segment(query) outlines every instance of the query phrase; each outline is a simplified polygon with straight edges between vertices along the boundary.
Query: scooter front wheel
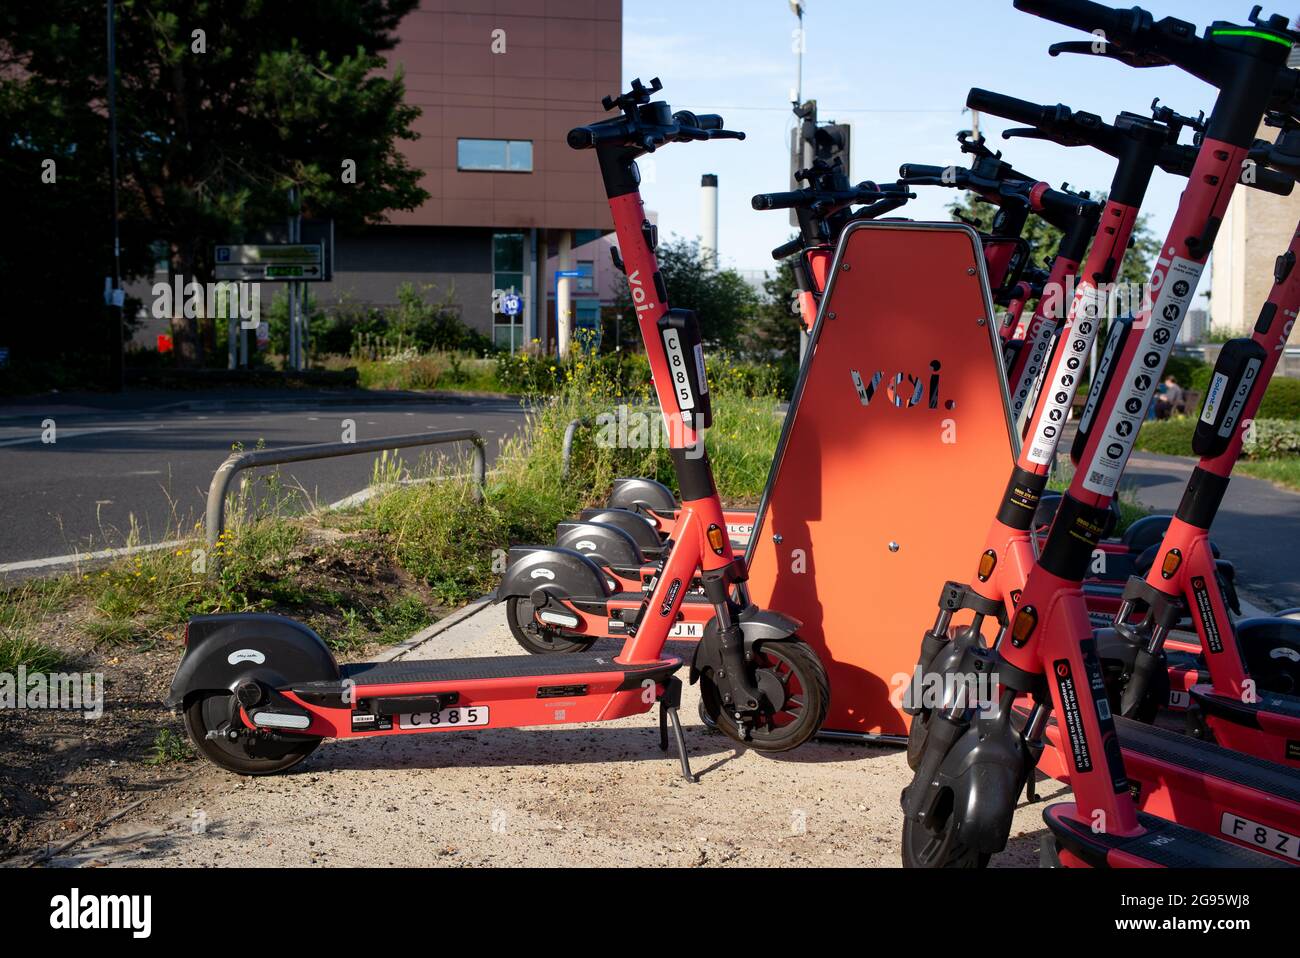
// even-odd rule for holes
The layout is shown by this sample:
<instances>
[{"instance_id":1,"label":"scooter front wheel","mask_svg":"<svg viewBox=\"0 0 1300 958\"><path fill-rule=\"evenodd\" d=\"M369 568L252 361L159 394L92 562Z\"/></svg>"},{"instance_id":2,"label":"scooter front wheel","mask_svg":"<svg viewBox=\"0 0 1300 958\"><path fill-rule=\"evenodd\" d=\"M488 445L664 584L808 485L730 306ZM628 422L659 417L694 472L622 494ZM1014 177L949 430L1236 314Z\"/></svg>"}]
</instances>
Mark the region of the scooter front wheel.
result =
<instances>
[{"instance_id":1,"label":"scooter front wheel","mask_svg":"<svg viewBox=\"0 0 1300 958\"><path fill-rule=\"evenodd\" d=\"M531 654L547 654L585 651L594 643L594 639L570 636L556 629L546 627L536 622L533 604L525 597L514 596L507 600L507 620L511 633L521 647Z\"/></svg>"},{"instance_id":2,"label":"scooter front wheel","mask_svg":"<svg viewBox=\"0 0 1300 958\"><path fill-rule=\"evenodd\" d=\"M909 815L904 820L902 842L902 857L904 868L983 868L987 866L991 856L987 853L981 853L961 843L958 836L957 817L941 800L929 824L916 823ZM951 803L951 790L947 790L945 798Z\"/></svg>"},{"instance_id":3,"label":"scooter front wheel","mask_svg":"<svg viewBox=\"0 0 1300 958\"><path fill-rule=\"evenodd\" d=\"M321 742L320 737L265 738L240 735L233 741L225 734L230 724L230 692L205 692L192 697L185 707L184 718L187 731L200 753L219 767L243 775L268 775L284 771L300 762L314 751Z\"/></svg>"},{"instance_id":4,"label":"scooter front wheel","mask_svg":"<svg viewBox=\"0 0 1300 958\"><path fill-rule=\"evenodd\" d=\"M829 703L829 684L824 668L810 647L796 639L757 643L754 647L754 666L755 682L761 694L762 706L747 728L723 703L717 686L707 674L701 678L701 709L703 716L731 739L761 751L778 752L795 748L815 735L825 719Z\"/></svg>"}]
</instances>

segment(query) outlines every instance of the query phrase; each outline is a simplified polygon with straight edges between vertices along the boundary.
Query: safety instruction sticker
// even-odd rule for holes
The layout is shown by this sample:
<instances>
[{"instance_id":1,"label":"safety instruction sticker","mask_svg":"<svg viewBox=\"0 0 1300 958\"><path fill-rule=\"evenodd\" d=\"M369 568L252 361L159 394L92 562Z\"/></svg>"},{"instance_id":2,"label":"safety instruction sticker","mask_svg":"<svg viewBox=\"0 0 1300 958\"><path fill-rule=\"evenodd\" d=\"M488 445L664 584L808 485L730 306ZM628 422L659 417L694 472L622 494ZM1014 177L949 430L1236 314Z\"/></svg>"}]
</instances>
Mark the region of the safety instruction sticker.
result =
<instances>
[{"instance_id":1,"label":"safety instruction sticker","mask_svg":"<svg viewBox=\"0 0 1300 958\"><path fill-rule=\"evenodd\" d=\"M1105 348L1097 366L1086 404L1080 419L1079 430L1086 435L1092 426L1092 422L1107 384L1109 375L1115 363L1119 347L1125 338L1124 333L1125 323L1116 322L1111 325L1110 333Z\"/></svg>"},{"instance_id":2,"label":"safety instruction sticker","mask_svg":"<svg viewBox=\"0 0 1300 958\"><path fill-rule=\"evenodd\" d=\"M1157 382L1172 349L1203 269L1203 264L1173 256L1140 339L1133 368L1125 372L1127 379L1114 383L1118 393L1105 427L1097 442L1096 451L1083 482L1083 489L1099 495L1113 495L1136 439L1136 435L1154 393Z\"/></svg>"},{"instance_id":3,"label":"safety instruction sticker","mask_svg":"<svg viewBox=\"0 0 1300 958\"><path fill-rule=\"evenodd\" d=\"M1023 368L1018 383L1012 384L1011 401L1011 413L1013 421L1018 423L1026 407L1049 351L1054 331L1053 323L1042 317L1037 317L1038 321L1029 331L1029 340L1022 348L1029 350L1027 363Z\"/></svg>"},{"instance_id":4,"label":"safety instruction sticker","mask_svg":"<svg viewBox=\"0 0 1300 958\"><path fill-rule=\"evenodd\" d=\"M1043 413L1029 445L1028 460L1040 465L1047 465L1052 461L1086 362L1097 333L1098 320L1101 315L1105 295L1092 283L1081 283L1077 289L1072 309L1073 321L1064 335L1068 336L1064 348L1060 350L1052 376L1046 385L1043 400Z\"/></svg>"}]
</instances>

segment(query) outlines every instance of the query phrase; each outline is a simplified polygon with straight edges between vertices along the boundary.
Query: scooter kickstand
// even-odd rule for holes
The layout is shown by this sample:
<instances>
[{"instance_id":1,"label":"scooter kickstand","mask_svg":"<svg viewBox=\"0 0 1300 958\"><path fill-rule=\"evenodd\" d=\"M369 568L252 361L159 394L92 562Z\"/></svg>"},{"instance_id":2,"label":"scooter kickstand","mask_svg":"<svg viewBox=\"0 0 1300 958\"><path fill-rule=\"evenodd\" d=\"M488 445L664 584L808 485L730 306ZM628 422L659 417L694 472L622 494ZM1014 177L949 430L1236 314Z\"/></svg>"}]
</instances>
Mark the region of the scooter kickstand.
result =
<instances>
[{"instance_id":1,"label":"scooter kickstand","mask_svg":"<svg viewBox=\"0 0 1300 958\"><path fill-rule=\"evenodd\" d=\"M664 695L660 699L660 749L666 752L668 748L668 727L670 722L681 765L683 778L692 783L698 783L698 777L691 770L683 731L678 713L682 689L681 680L672 676L665 685Z\"/></svg>"}]
</instances>

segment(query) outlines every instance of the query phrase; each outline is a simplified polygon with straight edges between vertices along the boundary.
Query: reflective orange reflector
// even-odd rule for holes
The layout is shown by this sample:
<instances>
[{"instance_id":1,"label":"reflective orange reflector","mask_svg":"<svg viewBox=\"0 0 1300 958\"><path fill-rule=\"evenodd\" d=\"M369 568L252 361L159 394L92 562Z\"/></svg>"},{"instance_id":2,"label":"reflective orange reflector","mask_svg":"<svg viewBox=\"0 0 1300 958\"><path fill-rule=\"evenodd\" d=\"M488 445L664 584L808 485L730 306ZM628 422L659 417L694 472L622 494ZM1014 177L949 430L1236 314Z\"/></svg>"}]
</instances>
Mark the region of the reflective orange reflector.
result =
<instances>
[{"instance_id":1,"label":"reflective orange reflector","mask_svg":"<svg viewBox=\"0 0 1300 958\"><path fill-rule=\"evenodd\" d=\"M996 553L992 550L988 550L982 554L979 564L977 573L979 580L983 582L988 580L995 568L997 563L997 558Z\"/></svg>"},{"instance_id":2,"label":"reflective orange reflector","mask_svg":"<svg viewBox=\"0 0 1300 958\"><path fill-rule=\"evenodd\" d=\"M1182 561L1181 553L1175 549L1167 553L1162 564L1162 576L1167 579L1172 577L1180 566Z\"/></svg>"},{"instance_id":3,"label":"reflective orange reflector","mask_svg":"<svg viewBox=\"0 0 1300 958\"><path fill-rule=\"evenodd\" d=\"M721 528L715 524L711 524L707 530L707 538L710 546L714 552L720 555L723 553L724 545L724 534Z\"/></svg>"},{"instance_id":4,"label":"reflective orange reflector","mask_svg":"<svg viewBox=\"0 0 1300 958\"><path fill-rule=\"evenodd\" d=\"M1033 606L1026 606L1018 611L1012 623L1011 633L1013 646L1019 648L1025 645L1038 623L1038 615Z\"/></svg>"}]
</instances>

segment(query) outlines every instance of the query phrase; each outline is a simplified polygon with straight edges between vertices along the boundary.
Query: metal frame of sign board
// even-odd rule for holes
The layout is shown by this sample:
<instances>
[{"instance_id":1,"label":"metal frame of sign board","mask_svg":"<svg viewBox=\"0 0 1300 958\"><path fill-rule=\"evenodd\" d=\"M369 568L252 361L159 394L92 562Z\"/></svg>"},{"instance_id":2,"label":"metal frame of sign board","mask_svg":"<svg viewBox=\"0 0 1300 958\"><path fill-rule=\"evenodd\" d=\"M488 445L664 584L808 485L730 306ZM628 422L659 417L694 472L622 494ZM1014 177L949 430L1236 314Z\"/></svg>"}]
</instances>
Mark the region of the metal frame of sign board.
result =
<instances>
[{"instance_id":1,"label":"metal frame of sign board","mask_svg":"<svg viewBox=\"0 0 1300 958\"><path fill-rule=\"evenodd\" d=\"M215 263L214 276L219 281L291 282L315 282L330 281L332 272L325 260L325 247L323 243L304 244L293 243L289 244L220 244L216 249L228 248L238 250L315 249L316 253L314 260L303 257L299 261L277 262L267 262L241 258L237 261ZM299 274L267 275L269 269L280 271L298 270ZM317 275L310 275L308 270L317 270Z\"/></svg>"}]
</instances>

